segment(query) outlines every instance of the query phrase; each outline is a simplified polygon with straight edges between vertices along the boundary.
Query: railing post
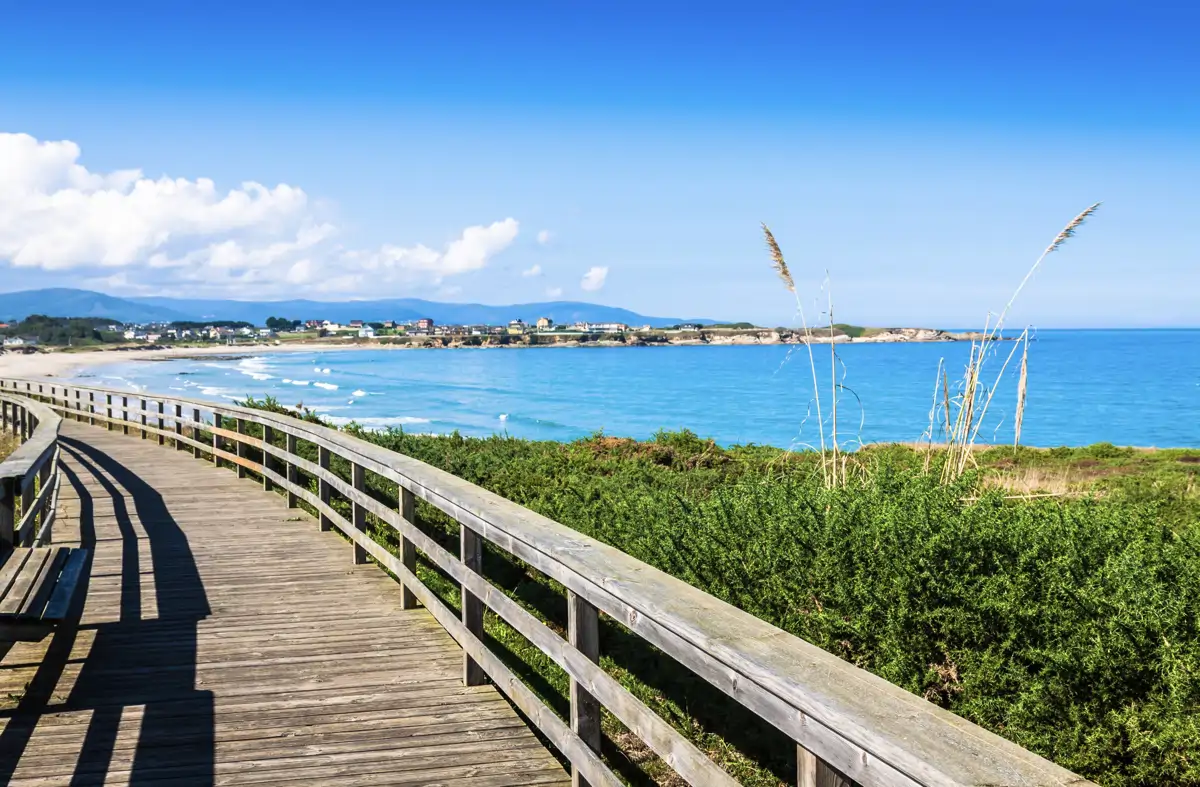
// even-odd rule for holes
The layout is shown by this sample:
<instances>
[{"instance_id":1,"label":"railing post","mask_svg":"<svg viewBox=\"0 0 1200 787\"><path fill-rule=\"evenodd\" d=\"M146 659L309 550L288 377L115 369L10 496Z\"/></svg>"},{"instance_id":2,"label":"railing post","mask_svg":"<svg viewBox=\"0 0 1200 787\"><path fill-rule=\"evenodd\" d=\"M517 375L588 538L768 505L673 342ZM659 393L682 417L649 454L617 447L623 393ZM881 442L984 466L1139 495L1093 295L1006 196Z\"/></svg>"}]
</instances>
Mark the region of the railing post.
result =
<instances>
[{"instance_id":1,"label":"railing post","mask_svg":"<svg viewBox=\"0 0 1200 787\"><path fill-rule=\"evenodd\" d=\"M584 598L568 589L568 642L591 661L599 663L599 633L597 608ZM571 729L597 754L601 746L601 707L598 701L572 677L569 684ZM590 783L572 765L572 787L587 787Z\"/></svg>"},{"instance_id":2,"label":"railing post","mask_svg":"<svg viewBox=\"0 0 1200 787\"><path fill-rule=\"evenodd\" d=\"M797 780L799 787L853 787L853 782L803 747L797 744L797 765L798 769Z\"/></svg>"},{"instance_id":3,"label":"railing post","mask_svg":"<svg viewBox=\"0 0 1200 787\"><path fill-rule=\"evenodd\" d=\"M56 448L51 458L44 463L39 472L39 495L53 480L54 474L57 470L58 454L58 449ZM35 535L48 520L53 502L52 496L47 494L43 498L42 506L39 513L38 522L39 527L34 530Z\"/></svg>"},{"instance_id":4,"label":"railing post","mask_svg":"<svg viewBox=\"0 0 1200 787\"><path fill-rule=\"evenodd\" d=\"M481 537L464 524L460 524L460 558L464 565L475 573L482 574L482 562L483 546ZM461 608L462 622L470 633L482 640L483 634L483 604L464 584L461 588ZM486 682L486 676L480 665L464 652L463 682L466 686L481 685Z\"/></svg>"},{"instance_id":5,"label":"railing post","mask_svg":"<svg viewBox=\"0 0 1200 787\"><path fill-rule=\"evenodd\" d=\"M330 501L330 494L331 488L329 483L323 478L318 478L318 492L319 500L328 507ZM329 449L319 445L318 450L318 463L319 467L326 471L329 471L330 463L330 454ZM319 529L326 532L332 528L332 522L322 509L319 513Z\"/></svg>"},{"instance_id":6,"label":"railing post","mask_svg":"<svg viewBox=\"0 0 1200 787\"><path fill-rule=\"evenodd\" d=\"M367 528L366 521L366 508L354 501L352 512L352 521L354 529L364 534ZM357 491L366 494L365 471L363 467L357 463L351 463L352 475L352 486ZM353 563L357 565L367 563L367 551L357 543L353 543Z\"/></svg>"},{"instance_id":7,"label":"railing post","mask_svg":"<svg viewBox=\"0 0 1200 787\"><path fill-rule=\"evenodd\" d=\"M96 409L95 402L95 394L93 391L89 391L89 425L95 426L95 413Z\"/></svg>"},{"instance_id":8,"label":"railing post","mask_svg":"<svg viewBox=\"0 0 1200 787\"><path fill-rule=\"evenodd\" d=\"M286 436L286 450L289 456L289 460L287 464L286 473L287 480L289 484L286 495L287 504L289 508L297 507L298 502L298 496L294 491L293 487L298 485L299 481L298 470L296 466L290 459L297 452L297 438L289 432Z\"/></svg>"},{"instance_id":9,"label":"railing post","mask_svg":"<svg viewBox=\"0 0 1200 787\"><path fill-rule=\"evenodd\" d=\"M141 417L141 426L140 435L143 440L147 439L148 435L145 427L148 425L146 410L147 412L147 399L143 397L139 397L140 403L140 408L142 412Z\"/></svg>"},{"instance_id":10,"label":"railing post","mask_svg":"<svg viewBox=\"0 0 1200 787\"><path fill-rule=\"evenodd\" d=\"M35 481L36 475L28 477L28 481L22 484L21 489L21 517L24 518L30 511L36 496ZM36 530L36 522L31 520L29 529L26 534L22 539L20 546L32 546L32 540Z\"/></svg>"},{"instance_id":11,"label":"railing post","mask_svg":"<svg viewBox=\"0 0 1200 787\"><path fill-rule=\"evenodd\" d=\"M246 453L244 440L238 439L236 443L236 453L239 459L245 459ZM236 430L239 435L245 434L245 420L237 417L236 422ZM237 478L245 478L248 474L248 470L240 463L236 465Z\"/></svg>"},{"instance_id":12,"label":"railing post","mask_svg":"<svg viewBox=\"0 0 1200 787\"><path fill-rule=\"evenodd\" d=\"M415 527L415 495L409 490L400 485L398 492L399 511L402 518ZM400 539L401 564L415 576L416 572L416 552L415 545L408 539L401 534ZM402 583L401 602L402 609L414 609L418 606L416 596L406 583Z\"/></svg>"},{"instance_id":13,"label":"railing post","mask_svg":"<svg viewBox=\"0 0 1200 787\"><path fill-rule=\"evenodd\" d=\"M123 434L128 435L129 433L129 416L128 403L129 399L128 396L122 396L122 430Z\"/></svg>"},{"instance_id":14,"label":"railing post","mask_svg":"<svg viewBox=\"0 0 1200 787\"><path fill-rule=\"evenodd\" d=\"M112 422L113 414L113 410L112 406L113 398L111 394L106 394L106 415L108 420L106 424L106 429L111 432L113 430L114 426Z\"/></svg>"},{"instance_id":15,"label":"railing post","mask_svg":"<svg viewBox=\"0 0 1200 787\"><path fill-rule=\"evenodd\" d=\"M14 542L15 536L14 530L15 522L15 497L13 493L14 479L8 478L0 478L0 544L11 546L15 546Z\"/></svg>"},{"instance_id":16,"label":"railing post","mask_svg":"<svg viewBox=\"0 0 1200 787\"><path fill-rule=\"evenodd\" d=\"M263 425L263 432L262 466L264 470L262 479L264 491L272 491L272 484L266 472L270 467L270 463L271 455L268 451L268 447L273 445L273 429L269 426Z\"/></svg>"},{"instance_id":17,"label":"railing post","mask_svg":"<svg viewBox=\"0 0 1200 787\"><path fill-rule=\"evenodd\" d=\"M165 426L163 415L164 413L164 403L160 400L157 404L158 417L157 422L157 427L159 431L158 438L158 443L160 446L164 446L166 441L165 435L163 433Z\"/></svg>"},{"instance_id":18,"label":"railing post","mask_svg":"<svg viewBox=\"0 0 1200 787\"><path fill-rule=\"evenodd\" d=\"M194 426L192 428L192 438L198 444L193 446L193 454L195 459L201 459L203 451L199 445L200 439L200 431L201 418L199 408L194 408L192 412L192 418Z\"/></svg>"},{"instance_id":19,"label":"railing post","mask_svg":"<svg viewBox=\"0 0 1200 787\"><path fill-rule=\"evenodd\" d=\"M215 467L219 467L219 460L217 452L221 447L220 437L215 430L221 428L222 418L219 413L214 411L213 416L213 422L214 430L212 438L213 450L213 462Z\"/></svg>"},{"instance_id":20,"label":"railing post","mask_svg":"<svg viewBox=\"0 0 1200 787\"><path fill-rule=\"evenodd\" d=\"M82 422L81 409L81 393L79 389L75 389L74 392L76 414L74 419L78 422ZM64 394L66 393L66 389L64 389Z\"/></svg>"},{"instance_id":21,"label":"railing post","mask_svg":"<svg viewBox=\"0 0 1200 787\"><path fill-rule=\"evenodd\" d=\"M183 433L182 416L183 410L182 405L176 404L174 407L174 431L176 435L174 446L177 450L185 450L186 446L181 439Z\"/></svg>"}]
</instances>

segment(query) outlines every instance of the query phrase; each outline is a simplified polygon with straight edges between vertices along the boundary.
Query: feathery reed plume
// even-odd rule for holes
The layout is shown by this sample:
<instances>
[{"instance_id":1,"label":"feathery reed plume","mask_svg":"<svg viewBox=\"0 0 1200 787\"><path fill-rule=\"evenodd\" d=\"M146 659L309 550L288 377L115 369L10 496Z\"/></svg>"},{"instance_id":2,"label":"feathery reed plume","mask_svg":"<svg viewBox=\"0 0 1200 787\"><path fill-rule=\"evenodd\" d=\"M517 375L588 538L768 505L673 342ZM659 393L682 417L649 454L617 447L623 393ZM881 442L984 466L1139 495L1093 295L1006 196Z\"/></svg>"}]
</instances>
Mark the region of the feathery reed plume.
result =
<instances>
[{"instance_id":1,"label":"feathery reed plume","mask_svg":"<svg viewBox=\"0 0 1200 787\"><path fill-rule=\"evenodd\" d=\"M797 311L800 317L805 337L805 345L809 358L813 384L814 401L820 438L821 467L824 484L832 486L827 450L816 368L812 345L813 335L808 325L802 304L790 272L787 266L781 249L769 227L763 222L761 224L774 267L795 298ZM836 466L832 472L836 473Z\"/></svg>"},{"instance_id":2,"label":"feathery reed plume","mask_svg":"<svg viewBox=\"0 0 1200 787\"><path fill-rule=\"evenodd\" d=\"M773 234L765 223L761 224L769 252L772 258L773 266L789 290L795 293L795 284L782 252Z\"/></svg>"},{"instance_id":3,"label":"feathery reed plume","mask_svg":"<svg viewBox=\"0 0 1200 787\"><path fill-rule=\"evenodd\" d=\"M1027 333L1024 338L1024 345L1020 368L1017 395L1017 405L1014 426L1014 450L1019 446L1026 400L1028 372L1028 338Z\"/></svg>"},{"instance_id":4,"label":"feathery reed plume","mask_svg":"<svg viewBox=\"0 0 1200 787\"><path fill-rule=\"evenodd\" d=\"M1074 236L1078 228L1091 216L1098 210L1102 203L1097 202L1087 208L1070 221L1047 247L1029 270L1018 286L996 322L991 334L986 337L985 342L1002 328L1005 317L1018 296L1036 271L1048 255L1057 250L1069 239Z\"/></svg>"},{"instance_id":5,"label":"feathery reed plume","mask_svg":"<svg viewBox=\"0 0 1200 787\"><path fill-rule=\"evenodd\" d=\"M1100 207L1101 203L1097 202L1086 209L1078 215L1066 226L1046 249L1045 254L1048 254L1058 249L1065 241L1074 236L1077 229Z\"/></svg>"}]
</instances>

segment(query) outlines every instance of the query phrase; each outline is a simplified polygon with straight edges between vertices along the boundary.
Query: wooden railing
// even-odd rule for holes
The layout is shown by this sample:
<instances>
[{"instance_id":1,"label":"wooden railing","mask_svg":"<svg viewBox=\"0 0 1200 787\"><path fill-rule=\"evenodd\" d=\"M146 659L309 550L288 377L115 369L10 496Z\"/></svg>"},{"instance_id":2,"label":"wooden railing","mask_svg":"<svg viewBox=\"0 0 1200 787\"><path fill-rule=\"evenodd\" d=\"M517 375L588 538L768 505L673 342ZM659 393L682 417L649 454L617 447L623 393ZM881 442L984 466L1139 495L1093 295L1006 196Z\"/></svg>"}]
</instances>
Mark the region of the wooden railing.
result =
<instances>
[{"instance_id":1,"label":"wooden railing","mask_svg":"<svg viewBox=\"0 0 1200 787\"><path fill-rule=\"evenodd\" d=\"M0 430L9 432L21 441L21 445L0 463L0 550L14 546L42 546L50 542L59 483L57 438L61 420L52 407L0 389Z\"/></svg>"},{"instance_id":2,"label":"wooden railing","mask_svg":"<svg viewBox=\"0 0 1200 787\"><path fill-rule=\"evenodd\" d=\"M133 434L232 465L240 475L256 473L268 489L278 487L294 507L302 502L316 512L322 529L338 528L350 540L355 564L373 559L399 579L405 609L422 603L464 650L463 681L476 685L490 679L570 762L576 784L617 785L622 783L599 756L601 707L613 714L689 784L730 786L735 780L599 666L598 614L604 613L778 729L797 745L798 783L807 787L844 785L1043 786L1091 783L1016 745L613 548L431 466L330 428L271 412L190 399L30 380L0 380L0 396L18 394L46 402L64 416ZM570 675L570 718L565 720L542 702L486 644L482 632L486 606ZM568 625L565 639L483 577L482 562L484 542L562 584L568 598ZM455 555L415 526L414 506L419 498L459 523L459 552ZM417 577L417 552L461 585L461 613L456 613ZM398 505L393 510L367 492L367 472L396 485ZM400 539L396 555L368 534L368 514L395 530ZM335 455L351 465L349 482L329 469ZM346 517L331 502L333 492L351 504ZM301 446L316 446L316 463L298 455ZM315 493L300 477L316 478Z\"/></svg>"}]
</instances>

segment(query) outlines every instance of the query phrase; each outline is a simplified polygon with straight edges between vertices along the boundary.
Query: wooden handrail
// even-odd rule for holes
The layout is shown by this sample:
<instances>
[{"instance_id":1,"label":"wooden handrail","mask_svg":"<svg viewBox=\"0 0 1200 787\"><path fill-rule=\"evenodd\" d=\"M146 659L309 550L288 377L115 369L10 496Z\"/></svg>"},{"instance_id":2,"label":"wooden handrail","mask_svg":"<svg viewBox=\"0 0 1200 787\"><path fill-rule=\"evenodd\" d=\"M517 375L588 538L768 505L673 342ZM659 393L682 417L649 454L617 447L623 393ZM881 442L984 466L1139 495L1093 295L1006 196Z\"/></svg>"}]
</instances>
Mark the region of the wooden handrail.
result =
<instances>
[{"instance_id":1,"label":"wooden handrail","mask_svg":"<svg viewBox=\"0 0 1200 787\"><path fill-rule=\"evenodd\" d=\"M52 406L0 389L0 429L9 430L22 441L21 445L0 463L0 546L42 546L50 542L55 513L59 480L57 442L61 419ZM16 502L19 498L21 519L16 521Z\"/></svg>"},{"instance_id":2,"label":"wooden handrail","mask_svg":"<svg viewBox=\"0 0 1200 787\"><path fill-rule=\"evenodd\" d=\"M65 384L58 381L0 379L0 399L15 394L48 402L59 414L156 439L260 475L266 488L279 488L292 506L303 500L316 512L322 528L337 527L351 540L356 563L371 557L401 580L405 609L420 601L464 649L464 681L479 682L485 674L571 762L576 783L620 784L599 757L599 707L607 708L691 785L736 785L735 780L598 666L597 612L605 613L789 736L797 744L798 783L807 787L838 784L1042 787L1091 783L1025 749L634 558L444 471L333 429L275 413L207 401ZM482 637L482 607L490 609L562 668L571 678L569 722L558 717L489 650ZM565 639L484 579L479 563L484 541L564 585L568 594L569 634ZM413 505L420 498L460 523L460 552L456 556L414 526ZM462 613L459 617L416 577L417 551L462 585ZM367 471L397 484L399 508L391 509L367 493L363 479ZM365 528L367 513L392 527L401 538L397 556L373 540ZM350 482L328 469L334 455L352 464ZM314 463L296 454L298 440L316 445L319 460ZM330 504L333 492L351 503L349 519ZM299 472L317 479L317 493L299 483ZM245 433L249 422L263 427L262 439ZM245 448L261 452L262 462L253 462Z\"/></svg>"}]
</instances>

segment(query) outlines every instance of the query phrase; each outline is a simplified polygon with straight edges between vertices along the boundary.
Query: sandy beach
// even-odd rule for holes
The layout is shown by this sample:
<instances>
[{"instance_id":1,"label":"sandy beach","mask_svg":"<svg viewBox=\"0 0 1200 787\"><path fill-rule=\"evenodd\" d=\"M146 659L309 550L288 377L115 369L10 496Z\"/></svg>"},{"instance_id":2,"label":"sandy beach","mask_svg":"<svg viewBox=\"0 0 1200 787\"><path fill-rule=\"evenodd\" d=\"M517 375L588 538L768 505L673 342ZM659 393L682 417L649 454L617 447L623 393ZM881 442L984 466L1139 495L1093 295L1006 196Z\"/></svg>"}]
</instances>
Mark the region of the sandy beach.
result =
<instances>
[{"instance_id":1,"label":"sandy beach","mask_svg":"<svg viewBox=\"0 0 1200 787\"><path fill-rule=\"evenodd\" d=\"M107 364L135 361L150 361L211 356L242 356L293 352L366 350L387 348L374 345L354 344L339 345L335 344L292 343L277 345L252 345L197 347L169 347L158 349L106 350L71 352L56 351L29 353L3 352L0 356L0 377L53 378L72 377L84 369Z\"/></svg>"}]
</instances>

